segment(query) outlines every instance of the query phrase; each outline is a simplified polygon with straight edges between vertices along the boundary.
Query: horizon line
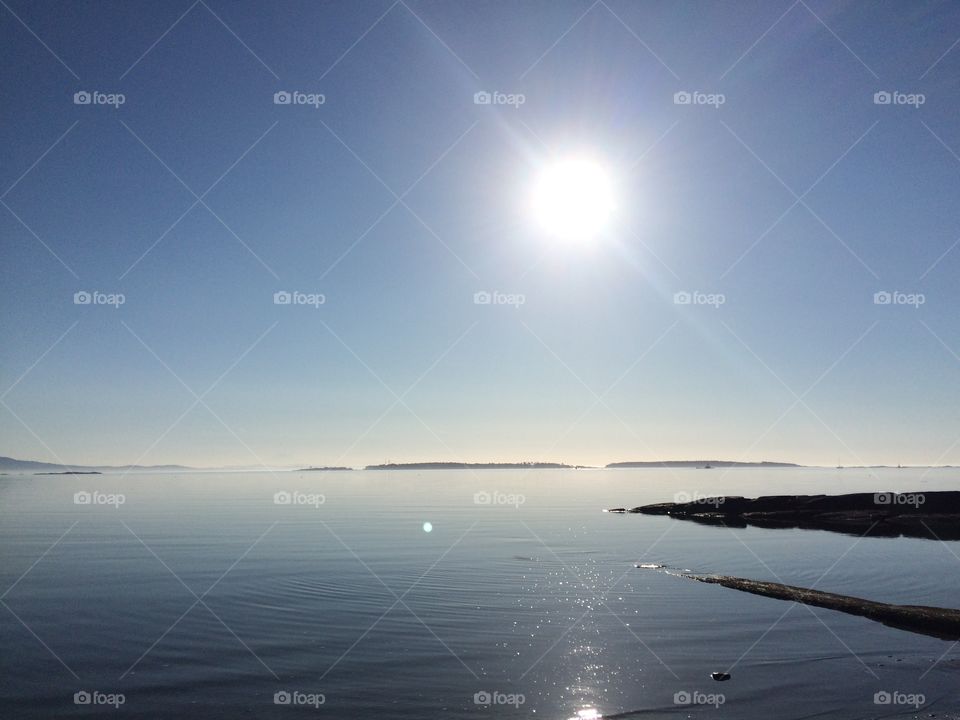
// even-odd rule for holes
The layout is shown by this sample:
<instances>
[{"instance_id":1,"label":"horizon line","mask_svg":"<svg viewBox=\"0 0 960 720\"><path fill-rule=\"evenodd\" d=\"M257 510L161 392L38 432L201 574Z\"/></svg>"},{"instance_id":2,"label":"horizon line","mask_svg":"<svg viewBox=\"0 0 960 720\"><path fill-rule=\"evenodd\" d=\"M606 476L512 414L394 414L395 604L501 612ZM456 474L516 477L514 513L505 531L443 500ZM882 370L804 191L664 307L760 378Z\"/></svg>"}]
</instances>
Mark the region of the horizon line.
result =
<instances>
[{"instance_id":1,"label":"horizon line","mask_svg":"<svg viewBox=\"0 0 960 720\"><path fill-rule=\"evenodd\" d=\"M123 471L172 469L186 471L247 471L348 471L394 469L495 469L499 466L505 469L528 467L534 469L652 469L659 467L674 467L708 468L713 466L740 467L835 469L854 469L889 468L909 469L950 468L955 466L947 464L858 464L844 465L808 464L777 460L734 460L706 458L612 461L605 464L584 464L547 460L509 460L479 461L445 460L391 462L391 461L353 466L296 463L281 465L256 464L252 465L224 465L194 466L177 463L133 464L85 464L16 458L11 456L0 456L0 472L4 471L3 464L21 464L62 468L69 470L86 469Z\"/></svg>"}]
</instances>

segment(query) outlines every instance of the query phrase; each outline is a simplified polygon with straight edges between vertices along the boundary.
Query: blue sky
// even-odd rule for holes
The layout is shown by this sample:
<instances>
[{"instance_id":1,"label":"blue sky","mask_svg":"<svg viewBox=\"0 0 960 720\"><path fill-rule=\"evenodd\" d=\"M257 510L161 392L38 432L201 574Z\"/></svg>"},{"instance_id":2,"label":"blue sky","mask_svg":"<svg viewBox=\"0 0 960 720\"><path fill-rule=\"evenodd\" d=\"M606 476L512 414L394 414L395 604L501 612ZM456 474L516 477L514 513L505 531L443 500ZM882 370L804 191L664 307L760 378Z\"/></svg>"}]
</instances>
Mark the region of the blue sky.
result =
<instances>
[{"instance_id":1,"label":"blue sky","mask_svg":"<svg viewBox=\"0 0 960 720\"><path fill-rule=\"evenodd\" d=\"M220 465L366 464L385 461L542 459L586 463L679 457L787 460L808 463L959 463L960 271L960 87L960 8L954 3L740 2L286 2L54 3L9 1L1 10L0 244L5 270L0 297L0 454L66 462ZM605 232L588 244L559 243L532 224L527 200L534 176L551 159L586 152L601 160L615 181L618 210ZM323 94L322 106L274 104L277 91ZM478 91L523 94L522 106L474 104ZM281 291L323 294L322 306L273 304ZM73 103L80 91L123 94L121 106ZM474 304L481 291L523 295L522 305ZM74 294L123 294L123 305L75 304ZM681 92L722 95L723 104L676 104Z\"/></svg>"}]
</instances>

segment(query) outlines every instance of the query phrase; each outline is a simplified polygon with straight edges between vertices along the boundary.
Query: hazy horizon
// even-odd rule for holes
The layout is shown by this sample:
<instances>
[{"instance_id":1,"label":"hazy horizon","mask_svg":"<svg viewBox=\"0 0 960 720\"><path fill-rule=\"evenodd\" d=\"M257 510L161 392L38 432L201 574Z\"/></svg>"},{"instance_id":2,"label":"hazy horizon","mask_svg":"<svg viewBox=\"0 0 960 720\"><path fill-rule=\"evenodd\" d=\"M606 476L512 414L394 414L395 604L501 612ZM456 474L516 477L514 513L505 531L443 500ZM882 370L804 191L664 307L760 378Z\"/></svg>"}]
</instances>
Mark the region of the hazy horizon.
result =
<instances>
[{"instance_id":1,"label":"hazy horizon","mask_svg":"<svg viewBox=\"0 0 960 720\"><path fill-rule=\"evenodd\" d=\"M707 462L712 463L740 463L759 466L765 463L788 466L818 468L831 468L838 467L833 463L802 463L782 458L741 458L696 456L663 458L623 457L590 463L554 458L524 458L520 457L494 458L463 458L455 460L439 460L434 458L424 457L401 461L390 459L379 461L362 462L355 465L314 461L273 465L234 463L227 463L219 465L192 465L174 460L148 463L115 463L93 462L75 463L5 455L0 454L0 458L16 462L41 463L69 467L121 468L134 467L181 467L191 470L235 470L250 471L263 470L318 469L340 467L354 470L393 464L401 465L438 464L443 463L477 465L561 464L573 468L579 467L601 469L621 463L648 463L652 466L658 464ZM849 469L879 467L945 468L954 467L949 463L931 464L881 463L841 465Z\"/></svg>"}]
</instances>

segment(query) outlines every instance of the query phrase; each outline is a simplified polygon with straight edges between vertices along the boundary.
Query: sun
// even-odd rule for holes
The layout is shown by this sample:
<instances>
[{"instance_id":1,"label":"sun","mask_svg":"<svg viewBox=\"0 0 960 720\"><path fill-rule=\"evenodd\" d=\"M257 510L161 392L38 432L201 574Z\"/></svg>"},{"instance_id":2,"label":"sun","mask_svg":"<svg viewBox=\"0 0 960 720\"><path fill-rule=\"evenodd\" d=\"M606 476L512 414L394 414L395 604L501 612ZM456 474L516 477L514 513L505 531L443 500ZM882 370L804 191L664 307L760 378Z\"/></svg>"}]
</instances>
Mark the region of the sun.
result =
<instances>
[{"instance_id":1,"label":"sun","mask_svg":"<svg viewBox=\"0 0 960 720\"><path fill-rule=\"evenodd\" d=\"M542 230L555 239L572 242L591 241L607 227L616 209L614 186L609 173L602 164L587 156L572 156L556 160L543 167L534 182L531 197L531 206L534 219Z\"/></svg>"}]
</instances>

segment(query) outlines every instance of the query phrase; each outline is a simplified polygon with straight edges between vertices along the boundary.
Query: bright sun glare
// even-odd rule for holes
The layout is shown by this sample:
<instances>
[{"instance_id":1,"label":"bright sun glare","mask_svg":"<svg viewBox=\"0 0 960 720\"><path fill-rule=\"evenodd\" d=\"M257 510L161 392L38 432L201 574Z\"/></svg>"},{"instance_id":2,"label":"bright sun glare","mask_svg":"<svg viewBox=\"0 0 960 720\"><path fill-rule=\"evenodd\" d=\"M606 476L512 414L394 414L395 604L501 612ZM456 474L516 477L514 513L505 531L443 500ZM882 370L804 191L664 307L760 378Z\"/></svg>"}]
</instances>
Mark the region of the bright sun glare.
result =
<instances>
[{"instance_id":1,"label":"bright sun glare","mask_svg":"<svg viewBox=\"0 0 960 720\"><path fill-rule=\"evenodd\" d=\"M588 157L576 156L555 161L542 169L534 184L532 195L532 207L534 218L543 230L555 238L567 241L590 241L607 226L616 208L613 184L608 173L602 165Z\"/></svg>"}]
</instances>

